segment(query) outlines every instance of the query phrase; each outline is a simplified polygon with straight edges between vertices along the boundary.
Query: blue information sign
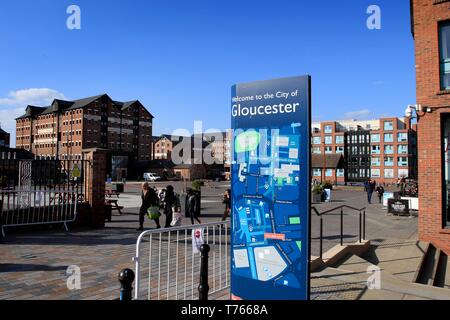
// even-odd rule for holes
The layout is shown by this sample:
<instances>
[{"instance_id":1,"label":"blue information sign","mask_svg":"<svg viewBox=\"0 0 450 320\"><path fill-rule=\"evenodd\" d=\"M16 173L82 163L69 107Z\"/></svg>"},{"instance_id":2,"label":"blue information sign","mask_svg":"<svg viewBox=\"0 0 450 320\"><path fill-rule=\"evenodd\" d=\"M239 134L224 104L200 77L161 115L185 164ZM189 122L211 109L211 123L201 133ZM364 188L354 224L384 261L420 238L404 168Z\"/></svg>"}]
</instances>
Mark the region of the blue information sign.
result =
<instances>
[{"instance_id":1,"label":"blue information sign","mask_svg":"<svg viewBox=\"0 0 450 320\"><path fill-rule=\"evenodd\" d=\"M231 290L232 298L238 300L309 300L309 258L310 246L309 242L310 224L310 165L311 109L310 76L262 81L235 85L232 89L232 127L233 131L232 156L232 183Z\"/></svg>"}]
</instances>

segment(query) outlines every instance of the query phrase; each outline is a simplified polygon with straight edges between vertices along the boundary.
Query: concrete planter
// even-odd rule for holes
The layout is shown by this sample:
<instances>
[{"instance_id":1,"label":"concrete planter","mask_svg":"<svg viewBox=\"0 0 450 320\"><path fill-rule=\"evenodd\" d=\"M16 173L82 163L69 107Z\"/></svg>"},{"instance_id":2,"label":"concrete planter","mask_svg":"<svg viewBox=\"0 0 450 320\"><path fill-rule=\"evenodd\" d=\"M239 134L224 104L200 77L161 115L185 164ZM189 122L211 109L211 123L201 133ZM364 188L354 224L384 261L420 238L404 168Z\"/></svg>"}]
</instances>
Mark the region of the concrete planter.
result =
<instances>
[{"instance_id":1,"label":"concrete planter","mask_svg":"<svg viewBox=\"0 0 450 320\"><path fill-rule=\"evenodd\" d=\"M314 193L313 194L313 201L314 203L318 203L322 202L322 194Z\"/></svg>"}]
</instances>

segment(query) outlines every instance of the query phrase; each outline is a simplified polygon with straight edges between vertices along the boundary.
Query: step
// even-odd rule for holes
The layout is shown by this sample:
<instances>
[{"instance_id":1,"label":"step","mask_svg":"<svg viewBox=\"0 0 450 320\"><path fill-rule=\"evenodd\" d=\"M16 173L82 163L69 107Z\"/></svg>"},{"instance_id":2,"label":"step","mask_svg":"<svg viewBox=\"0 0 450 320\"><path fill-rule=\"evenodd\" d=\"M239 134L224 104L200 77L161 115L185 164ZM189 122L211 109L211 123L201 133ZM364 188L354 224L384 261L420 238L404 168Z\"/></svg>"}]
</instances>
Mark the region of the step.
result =
<instances>
[{"instance_id":1,"label":"step","mask_svg":"<svg viewBox=\"0 0 450 320\"><path fill-rule=\"evenodd\" d=\"M416 283L432 286L443 288L448 288L449 279L449 273L448 268L449 260L447 255L442 251L430 243L424 255L421 263L418 268L417 274L414 281Z\"/></svg>"},{"instance_id":2,"label":"step","mask_svg":"<svg viewBox=\"0 0 450 320\"><path fill-rule=\"evenodd\" d=\"M313 275L312 279L325 278L329 281L338 281L352 285L353 287L358 286L361 290L358 299L365 300L401 300L405 299L412 300L412 299L425 300L429 299L436 300L450 300L450 290L447 289L412 283L406 282L385 272L381 271L381 277L380 281L381 287L380 289L369 290L366 285L370 275L367 273L347 270L332 268L327 268Z\"/></svg>"},{"instance_id":3,"label":"step","mask_svg":"<svg viewBox=\"0 0 450 320\"><path fill-rule=\"evenodd\" d=\"M369 267L374 266L373 264L362 258L356 255L351 254L347 254L343 259L336 263L331 266L332 267L338 269L350 271L367 274L367 271Z\"/></svg>"},{"instance_id":4,"label":"step","mask_svg":"<svg viewBox=\"0 0 450 320\"><path fill-rule=\"evenodd\" d=\"M414 240L397 240L393 239L383 241L377 246L372 248L368 253L362 256L366 260L379 267L390 274L398 277L407 282L414 282L419 265L420 265L427 247L427 243Z\"/></svg>"},{"instance_id":5,"label":"step","mask_svg":"<svg viewBox=\"0 0 450 320\"><path fill-rule=\"evenodd\" d=\"M359 300L366 290L366 278L360 277L359 281L355 278L352 271L342 270L330 267L328 267L322 270L311 274L311 300Z\"/></svg>"},{"instance_id":6,"label":"step","mask_svg":"<svg viewBox=\"0 0 450 320\"><path fill-rule=\"evenodd\" d=\"M448 256L447 257L447 263L446 268L445 279L444 288L446 289L450 289L450 260Z\"/></svg>"},{"instance_id":7,"label":"step","mask_svg":"<svg viewBox=\"0 0 450 320\"><path fill-rule=\"evenodd\" d=\"M448 265L448 257L445 253L441 251L440 254L438 261L434 278L433 283L434 286L438 287L445 288L446 283L446 279L448 270L447 271Z\"/></svg>"},{"instance_id":8,"label":"step","mask_svg":"<svg viewBox=\"0 0 450 320\"><path fill-rule=\"evenodd\" d=\"M434 254L435 255L429 255L430 262L428 263L433 266L432 267L431 270L432 270L428 280L428 285L432 286L434 285L438 270L439 266L439 262L441 255L441 250L436 248L435 247Z\"/></svg>"}]
</instances>

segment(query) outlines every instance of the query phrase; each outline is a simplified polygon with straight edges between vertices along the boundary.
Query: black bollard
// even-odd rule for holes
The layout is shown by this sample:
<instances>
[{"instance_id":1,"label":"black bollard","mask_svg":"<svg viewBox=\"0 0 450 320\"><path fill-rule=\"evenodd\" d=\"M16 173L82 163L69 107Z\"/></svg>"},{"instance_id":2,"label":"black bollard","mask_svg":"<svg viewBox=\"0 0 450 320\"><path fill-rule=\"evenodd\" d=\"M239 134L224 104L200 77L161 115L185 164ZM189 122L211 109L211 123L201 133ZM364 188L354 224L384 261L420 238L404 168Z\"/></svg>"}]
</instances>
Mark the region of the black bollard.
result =
<instances>
[{"instance_id":1,"label":"black bollard","mask_svg":"<svg viewBox=\"0 0 450 320\"><path fill-rule=\"evenodd\" d=\"M132 292L133 288L132 285L135 278L135 276L134 272L130 269L123 269L119 274L119 275L118 279L121 284L120 296L119 300L124 301L131 301L132 299Z\"/></svg>"},{"instance_id":2,"label":"black bollard","mask_svg":"<svg viewBox=\"0 0 450 320\"><path fill-rule=\"evenodd\" d=\"M200 247L201 257L200 282L198 289L199 293L199 300L202 301L207 301L208 299L209 288L208 279L208 254L210 251L210 247L208 244L204 244Z\"/></svg>"}]
</instances>

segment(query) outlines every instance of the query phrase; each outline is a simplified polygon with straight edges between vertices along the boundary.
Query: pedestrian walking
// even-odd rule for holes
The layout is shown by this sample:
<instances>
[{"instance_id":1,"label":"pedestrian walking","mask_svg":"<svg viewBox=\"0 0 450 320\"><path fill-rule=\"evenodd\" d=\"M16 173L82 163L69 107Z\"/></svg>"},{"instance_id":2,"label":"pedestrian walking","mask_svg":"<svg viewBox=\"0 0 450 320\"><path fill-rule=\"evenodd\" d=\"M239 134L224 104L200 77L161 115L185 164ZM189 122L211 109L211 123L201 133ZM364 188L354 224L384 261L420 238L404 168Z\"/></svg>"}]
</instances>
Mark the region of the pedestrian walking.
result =
<instances>
[{"instance_id":1,"label":"pedestrian walking","mask_svg":"<svg viewBox=\"0 0 450 320\"><path fill-rule=\"evenodd\" d=\"M148 214L148 210L152 207L158 207L158 197L154 189L150 188L150 185L146 182L142 184L142 190L141 195L142 203L139 212L139 227L136 231L143 231L144 220L146 215ZM157 228L160 228L159 217L157 219L156 217L153 219L157 226Z\"/></svg>"},{"instance_id":2,"label":"pedestrian walking","mask_svg":"<svg viewBox=\"0 0 450 320\"><path fill-rule=\"evenodd\" d=\"M381 205L383 197L385 191L383 186L382 185L378 185L376 189L377 194L378 194L379 202Z\"/></svg>"},{"instance_id":3,"label":"pedestrian walking","mask_svg":"<svg viewBox=\"0 0 450 320\"><path fill-rule=\"evenodd\" d=\"M224 212L222 219L222 221L226 221L230 214L231 210L231 189L227 189L223 196L223 204L225 205Z\"/></svg>"},{"instance_id":4,"label":"pedestrian walking","mask_svg":"<svg viewBox=\"0 0 450 320\"><path fill-rule=\"evenodd\" d=\"M188 188L190 189L187 189L187 203L186 207L187 211L186 216L189 216L191 220L191 224L194 225L195 223L194 219L195 220L201 225L201 221L198 217L197 210L196 211L197 203L197 199L192 189Z\"/></svg>"},{"instance_id":5,"label":"pedestrian walking","mask_svg":"<svg viewBox=\"0 0 450 320\"><path fill-rule=\"evenodd\" d=\"M164 202L163 204L164 214L166 217L166 223L164 227L166 228L170 228L171 226L172 221L173 217L173 208L175 207L176 203L175 193L173 187L174 186L167 186L166 190L164 193Z\"/></svg>"},{"instance_id":6,"label":"pedestrian walking","mask_svg":"<svg viewBox=\"0 0 450 320\"><path fill-rule=\"evenodd\" d=\"M368 203L371 204L371 201L373 193L375 189L375 182L371 179L370 178L367 182L365 187L367 194Z\"/></svg>"}]
</instances>

